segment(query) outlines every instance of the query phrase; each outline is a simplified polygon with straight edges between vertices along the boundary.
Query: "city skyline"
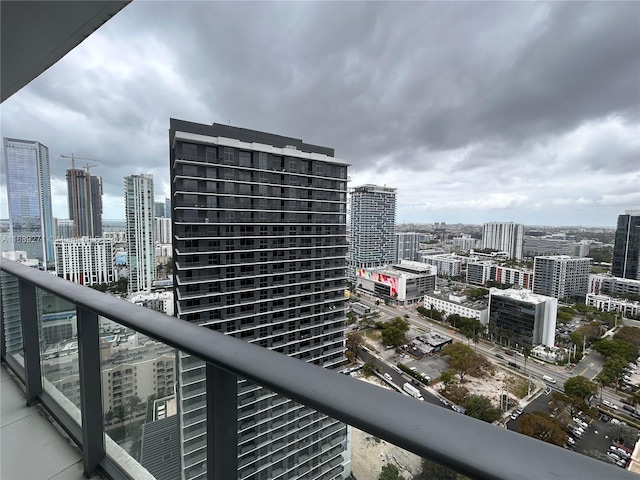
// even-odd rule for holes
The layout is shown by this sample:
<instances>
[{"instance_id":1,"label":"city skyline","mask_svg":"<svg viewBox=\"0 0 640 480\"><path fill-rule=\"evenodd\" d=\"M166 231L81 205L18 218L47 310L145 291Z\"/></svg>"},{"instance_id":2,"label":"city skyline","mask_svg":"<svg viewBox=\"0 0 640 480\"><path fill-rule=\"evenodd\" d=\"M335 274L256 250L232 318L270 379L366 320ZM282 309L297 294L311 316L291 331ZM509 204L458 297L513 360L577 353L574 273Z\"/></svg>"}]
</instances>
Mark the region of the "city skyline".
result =
<instances>
[{"instance_id":1,"label":"city skyline","mask_svg":"<svg viewBox=\"0 0 640 480\"><path fill-rule=\"evenodd\" d=\"M92 36L3 105L2 128L7 137L38 139L50 147L54 216L67 217L64 153L102 160L94 172L104 180L104 218L125 218L120 186L124 175L153 173L159 202L169 193L168 151L165 140L170 117L243 126L269 132L284 131L313 143L335 145L336 156L352 164L350 187L370 183L398 187L398 222L481 223L511 221L528 225L576 225L614 227L618 214L640 205L639 131L640 81L640 34L635 21L640 13L639 3L468 4L293 4L159 3L133 2ZM316 29L318 23L332 26L329 32ZM174 25L190 25L188 36ZM211 21L219 22L219 28L209 29Z\"/></svg>"}]
</instances>

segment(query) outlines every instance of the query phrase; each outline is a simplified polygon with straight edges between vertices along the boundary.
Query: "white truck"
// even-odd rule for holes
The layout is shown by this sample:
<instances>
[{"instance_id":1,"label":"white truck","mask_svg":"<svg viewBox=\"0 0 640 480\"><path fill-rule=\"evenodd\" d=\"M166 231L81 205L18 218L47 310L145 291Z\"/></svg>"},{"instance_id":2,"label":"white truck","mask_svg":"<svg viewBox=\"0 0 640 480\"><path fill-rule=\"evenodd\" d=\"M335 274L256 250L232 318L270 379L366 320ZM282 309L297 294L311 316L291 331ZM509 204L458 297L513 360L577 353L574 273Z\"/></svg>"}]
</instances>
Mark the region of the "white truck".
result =
<instances>
[{"instance_id":1,"label":"white truck","mask_svg":"<svg viewBox=\"0 0 640 480\"><path fill-rule=\"evenodd\" d=\"M423 401L424 399L418 389L409 383L408 382L403 385L403 387L404 391L415 398Z\"/></svg>"}]
</instances>

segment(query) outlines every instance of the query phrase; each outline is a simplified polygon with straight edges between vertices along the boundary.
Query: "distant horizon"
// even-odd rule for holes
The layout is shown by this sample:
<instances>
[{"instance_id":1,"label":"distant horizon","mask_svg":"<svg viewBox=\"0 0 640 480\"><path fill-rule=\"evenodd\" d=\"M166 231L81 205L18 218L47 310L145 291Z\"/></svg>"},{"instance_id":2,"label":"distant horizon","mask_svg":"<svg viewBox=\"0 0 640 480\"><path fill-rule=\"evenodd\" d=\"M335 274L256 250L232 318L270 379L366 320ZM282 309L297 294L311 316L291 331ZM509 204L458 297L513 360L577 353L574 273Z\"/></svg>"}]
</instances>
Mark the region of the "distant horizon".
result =
<instances>
[{"instance_id":1,"label":"distant horizon","mask_svg":"<svg viewBox=\"0 0 640 480\"><path fill-rule=\"evenodd\" d=\"M577 224L569 225L535 224L529 224L516 221L512 221L515 223L521 223L526 227L564 228L606 229L615 230L617 226L613 225L606 226L600 225L581 225ZM395 225L404 225L408 224L419 225L434 225L437 223L444 223L448 225L481 226L487 223L492 223L490 222L473 223L457 222L449 222L445 220L440 220L433 222L403 221L397 221ZM123 222L127 220L124 218L106 218L102 220L103 225L106 222ZM53 217L57 220L71 220L67 218ZM9 220L6 218L2 219L2 221ZM168 217L159 217L162 218L170 218Z\"/></svg>"}]
</instances>

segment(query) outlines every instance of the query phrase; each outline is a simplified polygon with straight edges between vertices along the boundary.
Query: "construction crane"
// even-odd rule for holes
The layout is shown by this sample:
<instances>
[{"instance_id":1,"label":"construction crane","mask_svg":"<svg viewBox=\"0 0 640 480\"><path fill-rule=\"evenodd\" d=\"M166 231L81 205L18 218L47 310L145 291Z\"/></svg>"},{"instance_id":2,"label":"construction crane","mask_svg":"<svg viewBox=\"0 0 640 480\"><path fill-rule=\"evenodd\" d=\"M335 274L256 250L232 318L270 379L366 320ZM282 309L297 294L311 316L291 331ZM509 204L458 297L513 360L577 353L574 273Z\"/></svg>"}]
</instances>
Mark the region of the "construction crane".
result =
<instances>
[{"instance_id":1,"label":"construction crane","mask_svg":"<svg viewBox=\"0 0 640 480\"><path fill-rule=\"evenodd\" d=\"M80 223L78 207L77 188L77 178L75 178L75 159L96 162L100 162L100 160L82 157L77 157L72 153L69 155L59 155L63 158L71 158L72 168L72 175L71 179L72 195L71 199L74 225L74 237L79 238L79 225ZM98 165L89 165L88 162L84 168L87 174L88 196L87 202L89 210L89 227L91 236L93 236L93 218L91 194L90 168L97 166Z\"/></svg>"}]
</instances>

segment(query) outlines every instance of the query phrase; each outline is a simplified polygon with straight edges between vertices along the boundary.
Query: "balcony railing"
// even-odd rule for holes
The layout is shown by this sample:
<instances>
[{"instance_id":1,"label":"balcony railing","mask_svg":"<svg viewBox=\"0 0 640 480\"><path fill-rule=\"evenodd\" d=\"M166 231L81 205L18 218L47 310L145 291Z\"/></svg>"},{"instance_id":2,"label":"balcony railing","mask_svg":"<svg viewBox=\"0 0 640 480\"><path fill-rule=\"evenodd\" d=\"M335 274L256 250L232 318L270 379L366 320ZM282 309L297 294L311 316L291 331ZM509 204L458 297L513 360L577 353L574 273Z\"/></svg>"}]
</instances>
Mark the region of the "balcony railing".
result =
<instances>
[{"instance_id":1,"label":"balcony railing","mask_svg":"<svg viewBox=\"0 0 640 480\"><path fill-rule=\"evenodd\" d=\"M225 480L237 477L238 457L236 382L240 376L421 456L451 468L471 478L504 479L579 478L583 479L636 478L634 474L603 462L413 399L224 335L133 304L10 261L2 260L1 270L18 279L24 367L7 353L2 341L2 358L24 382L28 405L39 401L82 449L85 475L90 476L99 470L114 479L135 477L131 466L123 467L106 454L104 420L101 395L101 374L98 315L102 316L205 361L207 378L207 449L208 479ZM75 304L77 313L81 420L69 415L56 399L43 388L36 302L36 287ZM210 388L222 383L230 388Z\"/></svg>"}]
</instances>

